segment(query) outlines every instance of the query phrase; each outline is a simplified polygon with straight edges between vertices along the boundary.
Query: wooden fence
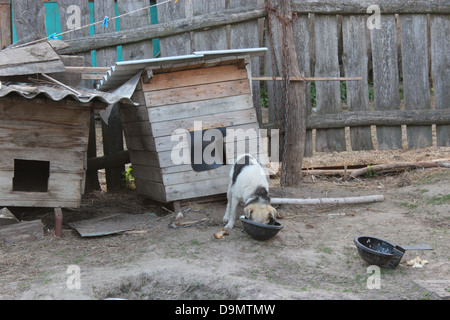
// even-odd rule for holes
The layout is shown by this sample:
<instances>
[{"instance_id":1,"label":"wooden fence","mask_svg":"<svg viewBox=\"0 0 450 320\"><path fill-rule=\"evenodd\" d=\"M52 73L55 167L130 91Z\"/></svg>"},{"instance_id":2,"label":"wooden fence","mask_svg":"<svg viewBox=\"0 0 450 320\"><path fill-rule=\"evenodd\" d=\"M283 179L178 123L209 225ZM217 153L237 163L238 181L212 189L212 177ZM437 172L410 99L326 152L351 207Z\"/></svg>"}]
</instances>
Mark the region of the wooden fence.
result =
<instances>
[{"instance_id":1,"label":"wooden fence","mask_svg":"<svg viewBox=\"0 0 450 320\"><path fill-rule=\"evenodd\" d=\"M329 0L308 1L292 0L291 4L295 46L301 75L307 77L362 77L362 81L307 81L306 157L314 152L327 152L353 150L420 148L433 145L450 147L450 35L450 6L447 0L430 1L378 0L371 1ZM60 50L61 54L83 54L88 62L92 50L96 50L97 66L110 66L117 61L117 46L122 46L124 61L153 57L151 40L158 38L162 56L180 55L205 50L242 48L266 46L270 49L265 58L252 58L252 76L281 76L281 71L270 52L280 52L281 40L269 36L267 18L270 13L265 0L181 0L161 4L165 0L157 0L158 24L151 25L148 10L120 19L120 32L111 27L106 29L97 24L94 36L86 29L62 36L70 47ZM276 127L281 119L282 81L253 81L254 102L261 126ZM30 36L30 25L37 36L45 36L44 19L42 0L12 1L13 12L36 12L33 16L14 15L18 38ZM62 32L66 30L71 11L67 7L76 4L81 10L83 25L93 21L89 17L88 0L58 0ZM120 123L110 134L104 126L105 155L122 149ZM114 0L95 0L95 21L115 15ZM118 13L129 12L149 5L149 0L116 0ZM406 146L402 144L402 126L406 126ZM0 0L0 14L9 1ZM113 171L117 179L122 179L119 168ZM346 143L346 129L350 134L350 144ZM376 5L373 10L367 11L370 5ZM315 129L315 142L311 140Z\"/></svg>"},{"instance_id":2,"label":"wooden fence","mask_svg":"<svg viewBox=\"0 0 450 320\"><path fill-rule=\"evenodd\" d=\"M402 148L402 125L406 125L407 148L420 148L433 145L432 128L436 123L436 146L450 146L449 112L450 108L450 67L448 63L449 56L450 4L445 1L385 1L321 1L309 2L294 0L292 4L295 45L300 69L305 77L362 77L362 81L317 81L308 84L307 89L311 97L308 101L307 138L306 155L312 155L312 129L316 129L315 151L322 152L374 149L374 142L381 150ZM184 2L182 6L161 6L158 10L159 22L183 20L193 20L198 16L232 10L239 6L241 15L255 13L254 19L227 25L227 18L217 22L216 27L208 26L207 30L191 30L177 35L160 38L161 52L163 56L188 53L197 50L226 49L264 45L268 47L281 45L280 41L271 41L267 35L267 25L262 24L256 10L265 4L255 0L217 1L196 0ZM277 115L273 82L268 81L261 86L254 80L255 105L259 111L259 121L274 123ZM253 63L253 75L272 75L272 58L269 53L264 61ZM262 117L260 87L268 93L268 117ZM366 11L374 3L380 11L379 22L374 11ZM344 127L350 127L350 145L346 144ZM276 84L276 88L281 92L281 84Z\"/></svg>"}]
</instances>

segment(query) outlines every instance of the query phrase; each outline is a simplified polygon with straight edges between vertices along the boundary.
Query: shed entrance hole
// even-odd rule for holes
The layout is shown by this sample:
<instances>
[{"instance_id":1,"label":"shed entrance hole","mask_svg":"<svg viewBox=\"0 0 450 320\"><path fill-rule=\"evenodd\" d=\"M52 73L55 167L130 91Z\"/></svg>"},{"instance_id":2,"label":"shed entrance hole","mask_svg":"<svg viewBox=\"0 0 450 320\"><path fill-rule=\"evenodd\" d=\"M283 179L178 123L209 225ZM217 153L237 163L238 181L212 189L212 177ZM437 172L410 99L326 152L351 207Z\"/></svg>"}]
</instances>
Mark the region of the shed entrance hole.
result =
<instances>
[{"instance_id":1,"label":"shed entrance hole","mask_svg":"<svg viewBox=\"0 0 450 320\"><path fill-rule=\"evenodd\" d=\"M13 187L13 191L36 192L48 192L48 183L50 168L50 162L46 161L28 160L14 159L14 170Z\"/></svg>"}]
</instances>

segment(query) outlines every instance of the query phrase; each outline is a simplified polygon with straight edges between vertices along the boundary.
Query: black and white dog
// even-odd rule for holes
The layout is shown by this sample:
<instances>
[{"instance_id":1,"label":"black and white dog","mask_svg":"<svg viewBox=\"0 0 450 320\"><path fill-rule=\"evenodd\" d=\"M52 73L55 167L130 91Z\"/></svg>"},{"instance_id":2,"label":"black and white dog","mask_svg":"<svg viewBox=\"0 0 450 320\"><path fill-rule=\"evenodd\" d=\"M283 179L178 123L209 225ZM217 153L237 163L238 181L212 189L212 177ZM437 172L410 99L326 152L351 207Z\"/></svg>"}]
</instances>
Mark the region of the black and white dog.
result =
<instances>
[{"instance_id":1,"label":"black and white dog","mask_svg":"<svg viewBox=\"0 0 450 320\"><path fill-rule=\"evenodd\" d=\"M223 220L226 229L231 230L234 226L236 215L236 209L240 201L245 204L244 212L247 218L256 222L267 224L277 215L277 210L270 205L269 190L269 185L266 173L256 159L256 158L249 154L245 154L238 157L230 172L230 183L228 187L227 197L228 201L226 211Z\"/></svg>"}]
</instances>

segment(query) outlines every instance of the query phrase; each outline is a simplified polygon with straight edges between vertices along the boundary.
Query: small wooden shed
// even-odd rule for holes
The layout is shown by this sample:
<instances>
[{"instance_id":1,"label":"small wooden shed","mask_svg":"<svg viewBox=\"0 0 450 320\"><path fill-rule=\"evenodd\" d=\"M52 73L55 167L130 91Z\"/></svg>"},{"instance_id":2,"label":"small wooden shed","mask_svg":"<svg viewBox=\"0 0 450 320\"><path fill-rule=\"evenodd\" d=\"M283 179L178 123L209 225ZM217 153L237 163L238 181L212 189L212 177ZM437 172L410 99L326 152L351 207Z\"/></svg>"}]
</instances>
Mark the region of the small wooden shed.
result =
<instances>
[{"instance_id":1,"label":"small wooden shed","mask_svg":"<svg viewBox=\"0 0 450 320\"><path fill-rule=\"evenodd\" d=\"M250 63L252 56L264 54L266 48L197 52L191 55L117 63L107 77L100 85L100 89L110 90L124 81L126 72L134 74L142 72L131 100L139 102L139 106L122 106L120 112L128 150L130 154L137 192L147 197L165 203L226 193L229 182L229 171L237 155L244 153L250 153L256 156L263 154L258 121L252 99Z\"/></svg>"},{"instance_id":2,"label":"small wooden shed","mask_svg":"<svg viewBox=\"0 0 450 320\"><path fill-rule=\"evenodd\" d=\"M2 82L0 87L0 207L6 206L35 207L68 207L75 208L80 206L81 195L84 191L84 183L87 158L87 151L91 108L106 108L108 104L123 102L132 104L131 100L107 93L91 90L79 90L82 95L78 95L66 89L52 86L20 84L9 84Z\"/></svg>"}]
</instances>

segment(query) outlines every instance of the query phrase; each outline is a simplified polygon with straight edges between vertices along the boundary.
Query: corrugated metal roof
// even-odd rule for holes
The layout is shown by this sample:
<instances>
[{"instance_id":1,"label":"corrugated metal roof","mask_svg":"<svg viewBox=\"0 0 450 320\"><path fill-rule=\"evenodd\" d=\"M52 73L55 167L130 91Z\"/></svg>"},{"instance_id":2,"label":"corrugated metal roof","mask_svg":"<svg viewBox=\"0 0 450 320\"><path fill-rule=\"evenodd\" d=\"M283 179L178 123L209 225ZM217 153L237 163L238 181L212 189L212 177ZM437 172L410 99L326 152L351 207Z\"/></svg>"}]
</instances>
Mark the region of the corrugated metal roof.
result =
<instances>
[{"instance_id":1,"label":"corrugated metal roof","mask_svg":"<svg viewBox=\"0 0 450 320\"><path fill-rule=\"evenodd\" d=\"M247 48L245 49L217 50L211 51L204 51L194 52L193 54L158 58L147 59L116 62L116 63L100 82L97 87L99 90L106 91L113 89L123 84L138 72L146 68L160 66L169 64L173 62L179 63L185 61L193 62L196 60L205 60L228 56L244 56L242 55L254 56L263 55L267 50L267 48Z\"/></svg>"},{"instance_id":2,"label":"corrugated metal roof","mask_svg":"<svg viewBox=\"0 0 450 320\"><path fill-rule=\"evenodd\" d=\"M45 85L21 84L8 84L2 83L0 86L0 97L4 97L14 93L28 99L32 99L38 96L44 96L54 101L60 101L66 99L71 99L83 103L88 103L94 101L98 101L107 104L113 104L119 102L136 105L131 99L113 94L95 90L88 90L76 88L76 91L82 94L78 95L71 91L62 87Z\"/></svg>"}]
</instances>

